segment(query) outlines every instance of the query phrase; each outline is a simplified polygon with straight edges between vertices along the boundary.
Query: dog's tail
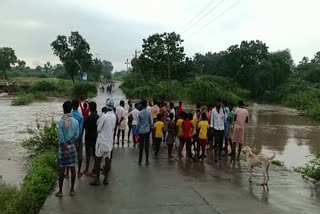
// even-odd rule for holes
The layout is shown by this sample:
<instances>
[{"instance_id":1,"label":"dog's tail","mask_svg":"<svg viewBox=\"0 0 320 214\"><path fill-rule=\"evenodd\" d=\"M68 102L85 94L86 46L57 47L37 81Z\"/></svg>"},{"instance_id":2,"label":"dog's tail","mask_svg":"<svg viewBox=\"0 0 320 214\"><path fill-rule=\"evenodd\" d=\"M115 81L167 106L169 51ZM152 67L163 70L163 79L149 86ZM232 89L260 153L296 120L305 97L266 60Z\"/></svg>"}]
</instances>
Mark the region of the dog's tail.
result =
<instances>
[{"instance_id":1,"label":"dog's tail","mask_svg":"<svg viewBox=\"0 0 320 214\"><path fill-rule=\"evenodd\" d=\"M275 151L271 157L269 157L269 160L273 160L276 156L276 155Z\"/></svg>"}]
</instances>

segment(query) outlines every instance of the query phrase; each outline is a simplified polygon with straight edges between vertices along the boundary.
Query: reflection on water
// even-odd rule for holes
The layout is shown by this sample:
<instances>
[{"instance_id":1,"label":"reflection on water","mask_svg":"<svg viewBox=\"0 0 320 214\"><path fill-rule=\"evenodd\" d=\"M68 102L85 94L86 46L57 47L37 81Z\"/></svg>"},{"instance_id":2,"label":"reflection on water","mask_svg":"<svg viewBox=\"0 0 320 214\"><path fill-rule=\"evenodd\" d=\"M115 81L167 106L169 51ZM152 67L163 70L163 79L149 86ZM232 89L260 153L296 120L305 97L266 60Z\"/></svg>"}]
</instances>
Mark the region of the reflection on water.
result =
<instances>
[{"instance_id":1,"label":"reflection on water","mask_svg":"<svg viewBox=\"0 0 320 214\"><path fill-rule=\"evenodd\" d=\"M300 116L296 110L288 108L270 105L262 105L254 104L249 108L250 118L249 124L247 130L246 140L255 152L264 152L271 155L274 150L277 154L276 159L284 161L287 166L300 166L307 162L310 158L308 155L320 152L320 145L318 141L320 138L319 123ZM57 120L62 116L62 104L64 100L60 99L56 99L50 102L39 102L24 106L11 106L11 99L6 95L2 94L0 97L0 104L1 108L0 115L0 143L1 147L0 154L0 174L6 180L12 183L20 182L24 171L23 157L26 152L20 147L20 142L30 136L27 130L36 127L36 119L41 123L46 122L50 122L52 119ZM98 111L101 112L101 108L105 105L105 100L111 96L114 100L117 107L121 99L126 100L124 95L119 88L116 88L112 94L103 93L99 93L97 97L91 100L97 101Z\"/></svg>"},{"instance_id":2,"label":"reflection on water","mask_svg":"<svg viewBox=\"0 0 320 214\"><path fill-rule=\"evenodd\" d=\"M270 155L274 150L277 154L276 159L283 161L287 167L303 166L310 158L310 154L314 154L320 152L320 145L318 142L320 138L320 128L319 123L304 117L300 116L298 111L288 108L279 106L254 104L249 109L250 118L249 119L249 124L247 127L247 131L246 140L250 146L254 147L255 152L264 152Z\"/></svg>"}]
</instances>

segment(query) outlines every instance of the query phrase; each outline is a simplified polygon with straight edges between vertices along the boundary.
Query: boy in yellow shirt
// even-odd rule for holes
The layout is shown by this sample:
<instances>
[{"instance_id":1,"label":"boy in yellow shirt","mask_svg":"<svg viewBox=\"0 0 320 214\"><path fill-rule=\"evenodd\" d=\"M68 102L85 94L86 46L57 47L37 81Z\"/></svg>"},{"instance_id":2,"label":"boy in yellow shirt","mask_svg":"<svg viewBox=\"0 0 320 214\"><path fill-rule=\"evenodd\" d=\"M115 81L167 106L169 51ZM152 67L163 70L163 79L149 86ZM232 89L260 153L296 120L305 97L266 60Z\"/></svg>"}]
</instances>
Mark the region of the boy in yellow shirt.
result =
<instances>
[{"instance_id":1,"label":"boy in yellow shirt","mask_svg":"<svg viewBox=\"0 0 320 214\"><path fill-rule=\"evenodd\" d=\"M160 145L164 135L164 124L161 120L161 114L158 114L157 117L157 121L154 125L155 136L154 155L156 160L158 158L158 154L160 149Z\"/></svg>"},{"instance_id":2,"label":"boy in yellow shirt","mask_svg":"<svg viewBox=\"0 0 320 214\"><path fill-rule=\"evenodd\" d=\"M179 119L178 119L176 124L177 130L177 132L176 132L179 139L179 157L181 158L182 155L181 152L183 150L184 144L183 135L184 131L183 129L183 125L182 125L184 120L183 119L185 114L186 113L182 111L179 115Z\"/></svg>"},{"instance_id":3,"label":"boy in yellow shirt","mask_svg":"<svg viewBox=\"0 0 320 214\"><path fill-rule=\"evenodd\" d=\"M199 137L197 145L197 156L198 158L203 160L206 156L205 155L205 150L208 138L207 133L208 135L209 124L207 121L206 113L204 111L201 115L201 120L198 125L199 131ZM200 146L202 151L201 153L201 156L199 156L200 154Z\"/></svg>"}]
</instances>

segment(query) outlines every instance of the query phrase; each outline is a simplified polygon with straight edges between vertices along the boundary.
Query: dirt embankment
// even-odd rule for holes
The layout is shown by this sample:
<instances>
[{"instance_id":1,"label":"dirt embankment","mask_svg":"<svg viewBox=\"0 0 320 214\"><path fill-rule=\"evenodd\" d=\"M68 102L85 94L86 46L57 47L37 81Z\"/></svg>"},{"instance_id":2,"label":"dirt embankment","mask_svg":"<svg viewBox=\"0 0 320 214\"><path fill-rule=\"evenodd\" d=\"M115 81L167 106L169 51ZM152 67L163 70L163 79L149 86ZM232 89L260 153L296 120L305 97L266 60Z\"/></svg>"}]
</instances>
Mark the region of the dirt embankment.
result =
<instances>
[{"instance_id":1,"label":"dirt embankment","mask_svg":"<svg viewBox=\"0 0 320 214\"><path fill-rule=\"evenodd\" d=\"M17 83L13 82L1 82L0 85L0 93L9 93L9 94L21 91L24 91L30 88L30 85Z\"/></svg>"}]
</instances>

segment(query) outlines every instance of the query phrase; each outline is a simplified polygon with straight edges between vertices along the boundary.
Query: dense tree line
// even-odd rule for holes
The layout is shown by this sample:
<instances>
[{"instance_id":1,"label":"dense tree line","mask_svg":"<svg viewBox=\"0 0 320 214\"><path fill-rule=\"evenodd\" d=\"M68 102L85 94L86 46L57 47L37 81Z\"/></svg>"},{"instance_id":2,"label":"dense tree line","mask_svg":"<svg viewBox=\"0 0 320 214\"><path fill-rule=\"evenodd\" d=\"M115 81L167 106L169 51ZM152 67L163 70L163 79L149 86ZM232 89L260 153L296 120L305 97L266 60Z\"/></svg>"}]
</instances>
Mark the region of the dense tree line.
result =
<instances>
[{"instance_id":1,"label":"dense tree line","mask_svg":"<svg viewBox=\"0 0 320 214\"><path fill-rule=\"evenodd\" d=\"M316 53L313 59L310 60L305 56L297 66L294 63L289 49L282 50L270 53L269 48L266 44L259 40L251 41L243 41L239 44L232 45L224 51L216 52L209 52L204 54L196 53L191 59L185 56L182 38L177 34L173 32L172 33L154 34L143 40L141 55L132 60L132 75L144 82L155 81L168 81L168 88L171 80L177 80L183 83L188 83L193 81L197 76L206 75L212 75L230 78L242 88L248 90L253 98L258 99L262 99L268 96L273 96L282 85L292 76L298 77L313 83L320 81L320 52Z\"/></svg>"},{"instance_id":2,"label":"dense tree line","mask_svg":"<svg viewBox=\"0 0 320 214\"><path fill-rule=\"evenodd\" d=\"M56 40L51 43L51 46L54 52L59 58L62 64L53 65L49 62L45 63L43 66L39 65L35 68L31 68L27 66L25 61L18 59L13 49L9 47L0 47L0 70L3 74L3 79L8 79L8 75L7 72L9 72L9 76L17 76L48 77L53 77L65 79L72 79L73 83L76 77L82 76L82 72L87 72L89 80L98 81L102 76L105 78L110 79L113 66L110 61L93 58L90 52L90 46L82 36L77 32L71 32L71 36L67 37L63 35L58 35Z\"/></svg>"}]
</instances>

